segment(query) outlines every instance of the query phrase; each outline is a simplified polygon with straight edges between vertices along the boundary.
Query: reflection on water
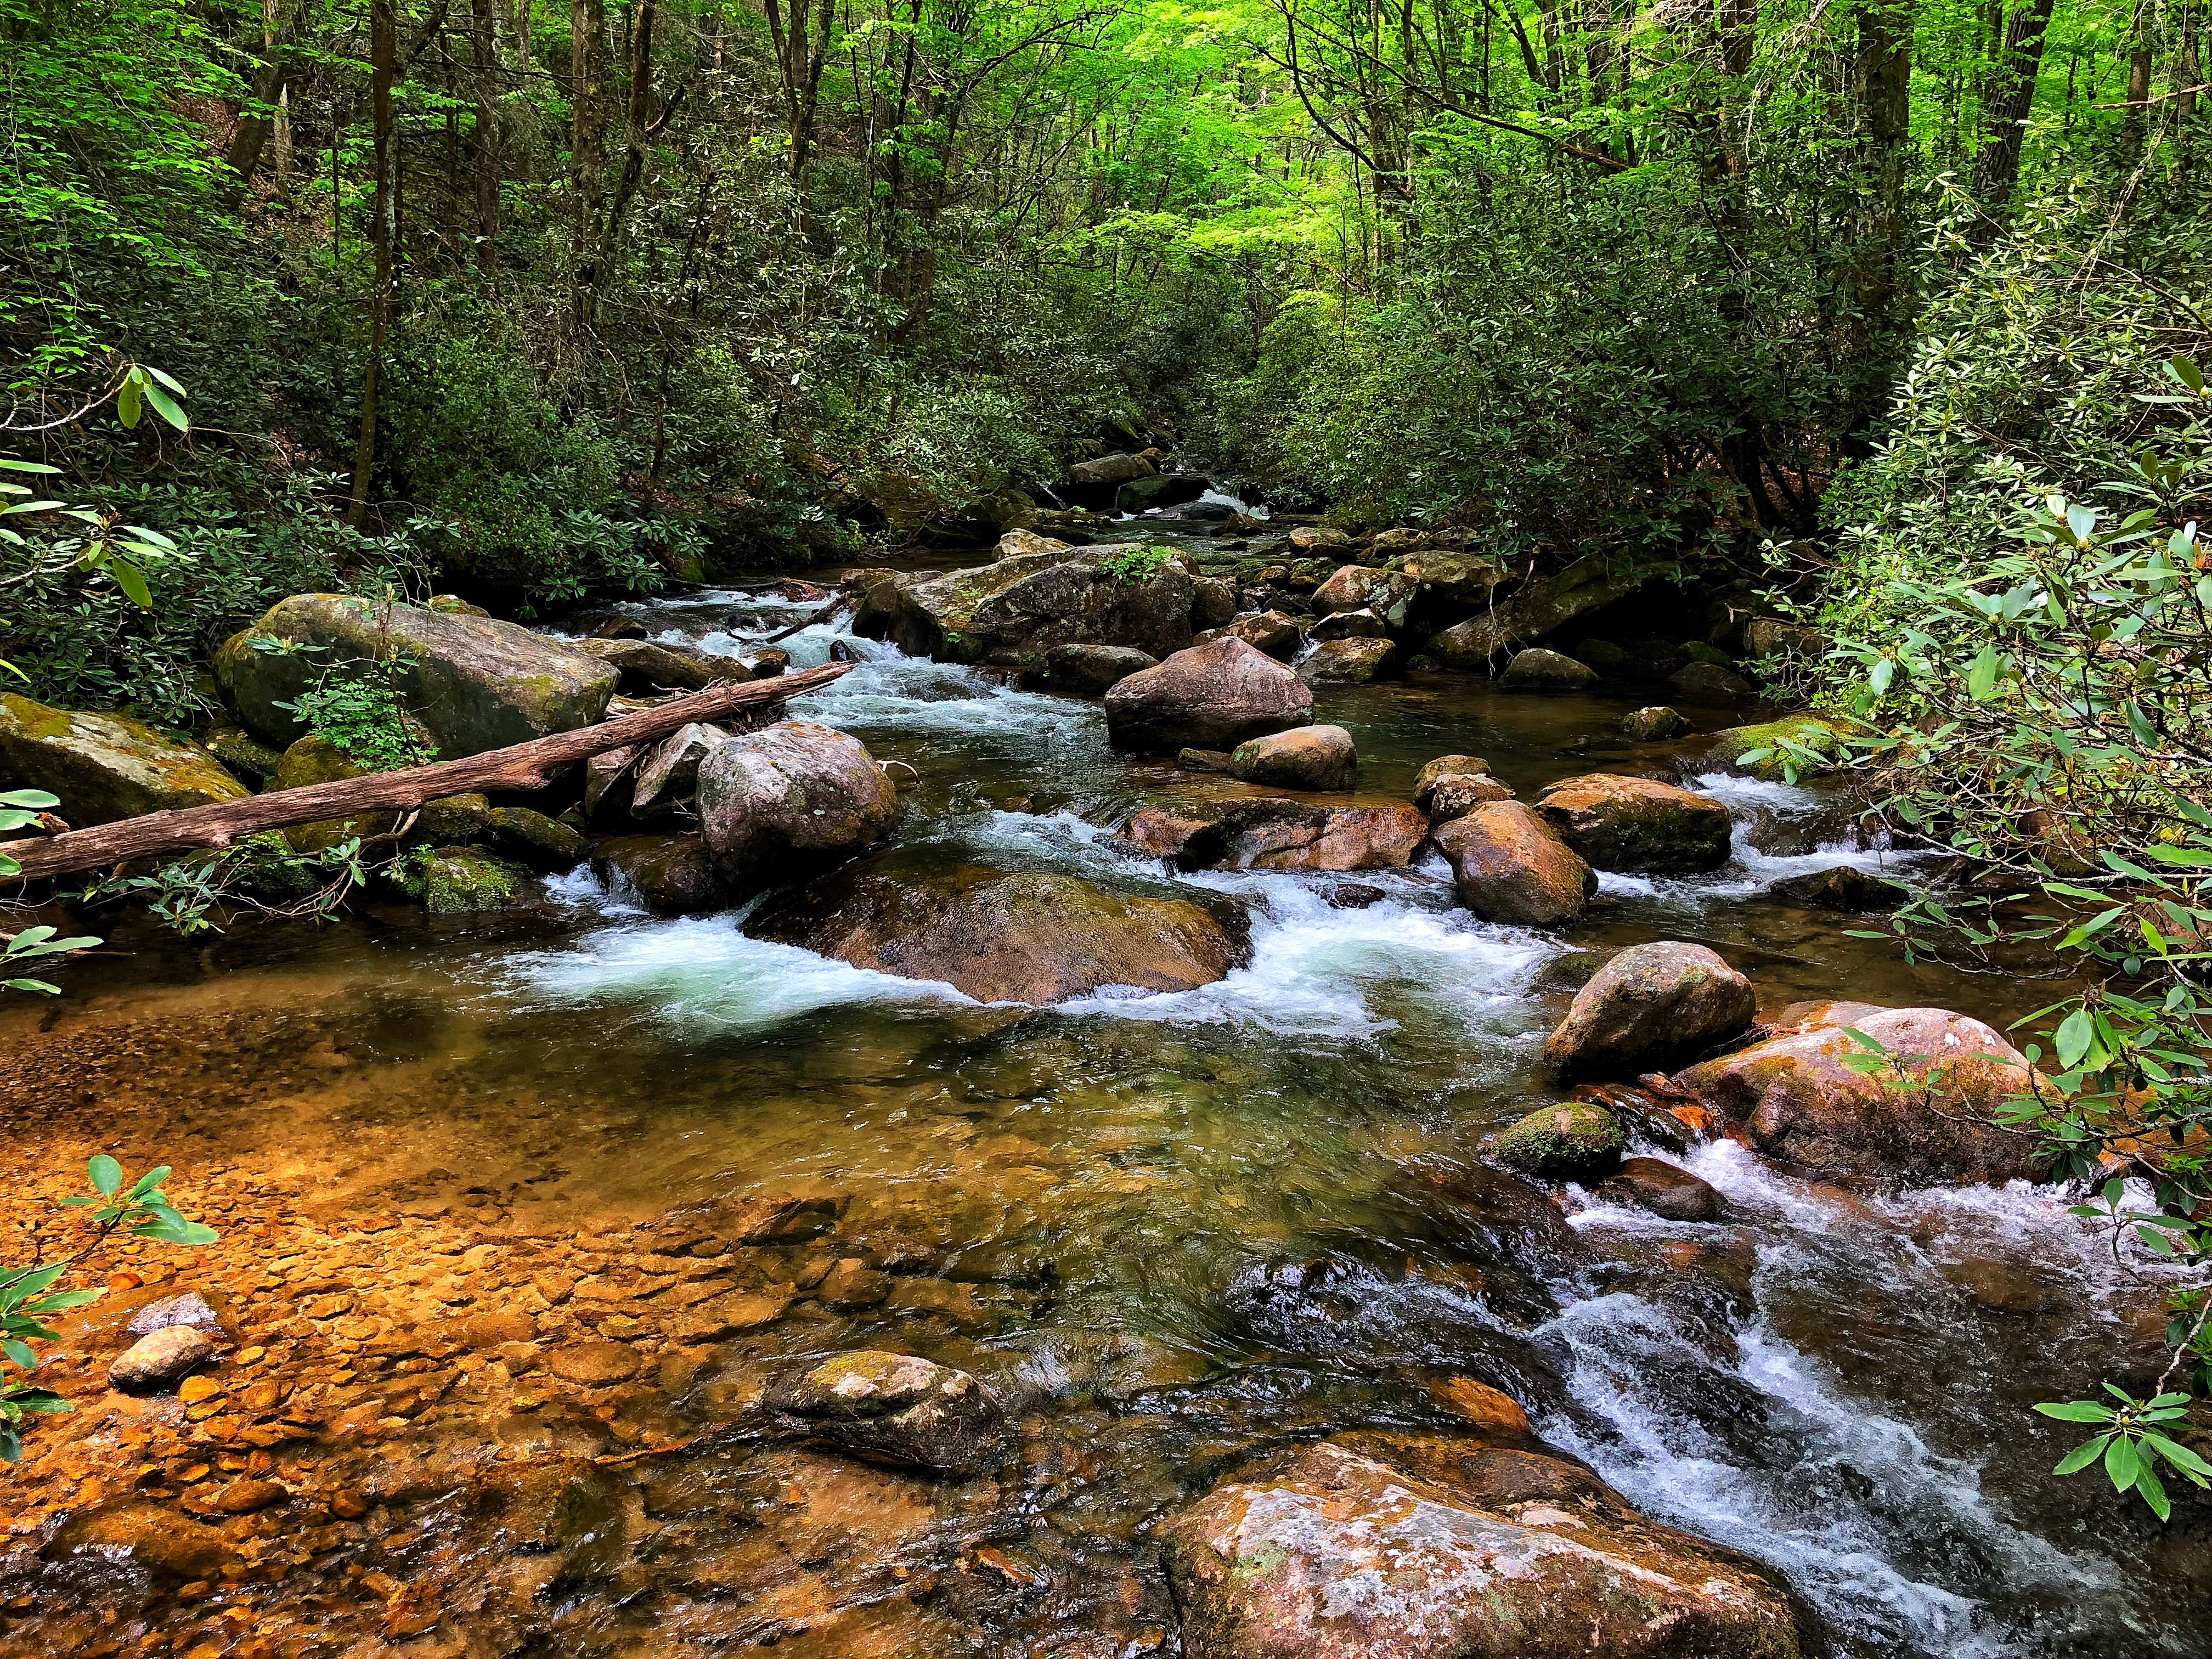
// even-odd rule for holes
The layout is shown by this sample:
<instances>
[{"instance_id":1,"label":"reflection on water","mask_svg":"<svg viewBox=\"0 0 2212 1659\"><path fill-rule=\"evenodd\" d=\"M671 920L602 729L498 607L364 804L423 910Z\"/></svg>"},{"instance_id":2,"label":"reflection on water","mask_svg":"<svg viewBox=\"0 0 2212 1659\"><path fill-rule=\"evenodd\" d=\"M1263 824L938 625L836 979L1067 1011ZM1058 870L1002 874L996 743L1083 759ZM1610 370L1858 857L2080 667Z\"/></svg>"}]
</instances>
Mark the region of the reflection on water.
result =
<instances>
[{"instance_id":1,"label":"reflection on water","mask_svg":"<svg viewBox=\"0 0 2212 1659\"><path fill-rule=\"evenodd\" d=\"M1049 1011L1002 1007L745 937L742 915L656 920L581 874L556 883L543 914L472 929L377 920L89 965L60 1022L190 1022L249 1009L275 1090L202 1113L210 1080L174 1083L192 1154L238 1151L383 1206L486 1203L514 1228L602 1227L739 1189L778 1188L849 1198L839 1248L969 1290L954 1322L896 1307L828 1316L794 1342L908 1347L969 1366L1034 1415L1035 1489L1006 1513L1074 1577L1152 1572L1140 1530L1242 1449L1358 1425L1434 1421L1425 1377L1465 1371L1528 1401L1541 1428L1647 1510L1782 1567L1856 1655L2191 1653L2182 1605L2126 1593L2129 1579L2173 1570L2130 1519L2048 1479L2057 1450L2024 1406L2073 1392L2110 1337L2120 1278L2047 1195L2027 1190L1864 1200L1784 1179L1727 1144L1686 1160L1730 1201L1725 1224L1690 1227L1577 1199L1571 1226L1531 1191L1480 1171L1480 1137L1553 1096L1536 1062L1574 981L1569 958L1657 936L1715 942L1758 980L1766 1011L1811 994L1946 1003L2000 1022L2045 999L2026 988L1905 969L1831 918L1743 900L1776 876L1844 860L1910 876L1911 861L1853 845L1845 817L1814 792L1716 776L1698 782L1739 815L1735 861L1710 878L1606 880L1606 903L1565 939L1474 922L1436 867L1364 877L1385 896L1365 909L1332 909L1314 879L1282 872L1176 876L1127 860L1109 835L1130 805L1191 781L1111 757L1097 703L1009 690L981 674L848 640L864 665L796 708L915 769L902 837L949 842L992 862L1193 888L1250 906L1252 959L1219 983L1176 995L1097 994ZM1520 791L1603 764L1569 747L1614 728L1633 697L1509 698L1480 684L1435 676L1321 695L1361 744L1363 793L1404 797L1419 763L1443 752L1479 753ZM635 608L671 636L739 653L818 606L726 591ZM1010 1652L1011 1623L896 1624L887 1650ZM2041 1300L1963 1291L1960 1263L2026 1274L2057 1289ZM818 623L781 642L799 665L827 659L835 627Z\"/></svg>"}]
</instances>

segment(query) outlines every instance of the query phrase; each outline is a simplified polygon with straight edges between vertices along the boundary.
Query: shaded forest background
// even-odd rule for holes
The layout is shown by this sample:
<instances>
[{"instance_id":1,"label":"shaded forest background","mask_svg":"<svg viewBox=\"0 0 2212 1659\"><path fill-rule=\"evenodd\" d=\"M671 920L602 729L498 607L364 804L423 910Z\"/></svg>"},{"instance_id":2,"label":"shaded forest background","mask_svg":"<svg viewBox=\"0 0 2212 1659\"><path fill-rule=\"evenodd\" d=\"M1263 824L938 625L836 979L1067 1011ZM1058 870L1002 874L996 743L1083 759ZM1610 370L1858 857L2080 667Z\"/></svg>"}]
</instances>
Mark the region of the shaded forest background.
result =
<instances>
[{"instance_id":1,"label":"shaded forest background","mask_svg":"<svg viewBox=\"0 0 2212 1659\"><path fill-rule=\"evenodd\" d=\"M995 533L1086 453L1156 444L1350 525L1447 523L1479 528L1510 563L1620 547L1708 567L1820 569L1836 543L1833 498L1879 503L1883 438L1947 362L2045 437L2074 366L2095 357L2154 370L2164 331L2191 331L2204 125L2201 9L2073 0L1233 0L1223 7L966 0L374 0L0 1L0 446L62 470L55 491L177 538L144 611L98 570L47 560L0 589L0 648L50 701L190 718L206 645L282 593L340 583L449 586L515 608L773 560L841 558L871 538ZM119 425L101 399L131 362L157 366L186 388L193 429ZM2021 452L2000 415L1939 417L1989 455ZM2124 446L2125 386L2098 419Z\"/></svg>"}]
</instances>

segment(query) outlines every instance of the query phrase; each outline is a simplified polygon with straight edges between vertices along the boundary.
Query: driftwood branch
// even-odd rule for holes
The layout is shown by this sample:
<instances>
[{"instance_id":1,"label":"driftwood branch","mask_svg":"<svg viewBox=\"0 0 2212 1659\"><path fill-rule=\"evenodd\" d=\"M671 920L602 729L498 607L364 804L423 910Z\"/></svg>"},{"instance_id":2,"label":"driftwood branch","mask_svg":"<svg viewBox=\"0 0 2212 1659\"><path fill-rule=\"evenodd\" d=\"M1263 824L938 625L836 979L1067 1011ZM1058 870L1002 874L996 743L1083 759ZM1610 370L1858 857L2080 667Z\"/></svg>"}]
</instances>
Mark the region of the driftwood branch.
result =
<instances>
[{"instance_id":1,"label":"driftwood branch","mask_svg":"<svg viewBox=\"0 0 2212 1659\"><path fill-rule=\"evenodd\" d=\"M241 836L381 809L408 811L444 796L478 791L525 791L544 787L554 769L601 752L662 738L692 722L706 723L781 703L836 680L855 665L835 662L816 669L766 679L721 684L600 723L457 760L285 790L186 810L157 812L46 838L14 841L0 847L20 863L23 880L62 875L161 854L228 847Z\"/></svg>"}]
</instances>

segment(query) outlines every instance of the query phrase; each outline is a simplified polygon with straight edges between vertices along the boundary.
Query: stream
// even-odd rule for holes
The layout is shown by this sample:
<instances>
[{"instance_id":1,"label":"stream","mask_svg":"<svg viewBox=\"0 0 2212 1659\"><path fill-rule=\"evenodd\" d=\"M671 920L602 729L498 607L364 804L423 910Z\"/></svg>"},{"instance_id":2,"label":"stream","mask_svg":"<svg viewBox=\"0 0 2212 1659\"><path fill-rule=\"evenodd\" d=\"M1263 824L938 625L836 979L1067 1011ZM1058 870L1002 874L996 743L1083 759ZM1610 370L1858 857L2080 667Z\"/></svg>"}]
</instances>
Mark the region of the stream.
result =
<instances>
[{"instance_id":1,"label":"stream","mask_svg":"<svg viewBox=\"0 0 2212 1659\"><path fill-rule=\"evenodd\" d=\"M1695 781L1736 814L1735 860L1714 875L1670 881L1608 876L1589 919L1565 938L1474 922L1440 863L1356 878L1384 892L1366 908L1332 908L1329 878L1279 872L1176 874L1116 850L1110 833L1129 810L1219 783L1110 751L1100 708L844 637L830 623L782 641L800 668L848 651L861 665L791 712L844 729L902 769L901 841L1145 892L1202 890L1250 907L1250 964L1200 990L1010 1009L745 937L743 914L664 921L580 870L526 914L459 923L378 910L324 929L264 927L87 963L61 1005L0 1011L13 1042L127 1015L192 1044L235 1022L236 1063L170 1075L154 1041L144 1086L167 1095L161 1145L181 1171L252 1166L340 1205L434 1214L455 1206L516 1235L600 1234L734 1191L792 1191L844 1200L836 1254L866 1256L905 1289L868 1310L801 1302L756 1348L781 1355L884 1346L973 1370L1023 1418L1019 1469L969 1492L896 1498L888 1477L855 1476L835 1545L786 1549L835 1619L782 1638L793 1654L1104 1655L1175 1650L1150 1529L1252 1449L1356 1427L1446 1423L1434 1385L1468 1375L1513 1394L1549 1443L1582 1459L1645 1512L1779 1568L1850 1656L2198 1656L2212 1555L2191 1511L2160 1530L2095 1481L2048 1474L2077 1434L2029 1414L2033 1401L2080 1397L2146 1329L2145 1294L2049 1188L1936 1189L1873 1198L1790 1179L1728 1140L1672 1154L1727 1198L1723 1223L1671 1224L1569 1188L1558 1236L1484 1206L1480 1139L1553 1097L1539 1052L1580 980L1613 948L1659 938L1708 943L1754 980L1764 1018L1813 997L1948 1006L2002 1025L2051 999L2048 988L1905 964L1844 919L1754 898L1777 877L1845 861L1911 879L1912 860L1859 844L1846 815L1814 790L1715 775ZM728 1539L773 1535L762 1483L805 1478L738 1453L693 1461L682 1503L648 1486L620 1569L568 1585L544 1654L715 1652L761 1638ZM1418 673L1390 684L1317 689L1316 715L1355 734L1363 798L1407 799L1418 766L1446 752L1480 755L1526 799L1547 780L1614 765L1626 696L1507 696L1474 677ZM655 633L734 653L813 610L762 587L688 592L623 607ZM235 1098L230 1084L281 1056L281 1086ZM1741 711L1685 707L1705 727Z\"/></svg>"}]
</instances>

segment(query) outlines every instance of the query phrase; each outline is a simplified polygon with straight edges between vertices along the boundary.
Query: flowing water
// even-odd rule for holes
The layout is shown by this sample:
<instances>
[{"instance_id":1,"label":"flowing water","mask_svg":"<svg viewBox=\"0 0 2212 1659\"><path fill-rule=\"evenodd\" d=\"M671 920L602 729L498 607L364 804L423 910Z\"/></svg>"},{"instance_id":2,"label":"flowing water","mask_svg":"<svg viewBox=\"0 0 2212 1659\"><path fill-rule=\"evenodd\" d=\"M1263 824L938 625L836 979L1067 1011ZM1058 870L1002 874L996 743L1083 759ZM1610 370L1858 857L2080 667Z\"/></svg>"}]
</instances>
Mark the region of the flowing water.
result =
<instances>
[{"instance_id":1,"label":"flowing water","mask_svg":"<svg viewBox=\"0 0 2212 1659\"><path fill-rule=\"evenodd\" d=\"M1582 975L1610 948L1659 937L1712 944L1758 982L1764 1014L1816 995L1951 1006L2002 1024L2049 999L2045 988L1908 967L1836 918L1752 899L1774 877L1845 860L1911 877L1911 861L1855 844L1845 815L1810 791L1714 775L1699 782L1739 816L1735 861L1693 880L1608 877L1590 919L1565 939L1474 921L1439 866L1361 877L1386 895L1367 908L1331 908L1324 878L1284 873L1176 875L1117 852L1109 833L1131 807L1206 783L1110 753L1099 703L1026 693L817 624L783 642L803 667L843 645L863 665L793 711L849 731L902 770L902 839L1139 890L1204 890L1250 907L1252 959L1219 983L1176 995L1098 994L1042 1012L997 1006L745 937L743 914L662 921L584 874L553 881L543 910L465 926L378 914L317 933L278 928L88 966L49 1022L252 1016L268 1050L313 1051L321 1069L271 1095L234 1097L221 1080L177 1084L175 1161L247 1156L361 1206L469 1205L519 1231L597 1231L737 1190L796 1190L848 1199L838 1245L933 1291L845 1316L807 1305L776 1336L787 1353L869 1346L923 1352L977 1372L1025 1416L1024 1474L970 1504L856 1523L839 1547L904 1573L993 1539L1028 1565L1004 1595L881 1596L821 1653L1133 1654L1170 1626L1147 1530L1249 1449L1357 1426L1447 1423L1427 1385L1473 1375L1526 1401L1540 1431L1651 1513L1780 1567L1852 1656L2200 1655L2212 1560L2198 1522L2159 1530L2094 1484L2048 1476L2071 1437L2027 1407L2080 1394L2141 1330L2143 1293L2047 1190L1936 1190L1872 1200L1785 1178L1729 1142L1675 1155L1729 1200L1725 1224L1674 1224L1570 1190L1566 1229L1496 1197L1477 1160L1481 1137L1550 1098L1538 1051ZM1507 697L1465 676L1322 690L1316 714L1356 734L1364 793L1405 799L1421 762L1472 752L1519 789L1620 761L1605 739L1632 699ZM558 1653L656 1627L672 1653L744 1638L747 1619L701 1594L702 1544L678 1527L607 1590L578 1592ZM654 630L734 653L815 608L732 589L634 606ZM757 1502L738 1467L707 1482L706 1513Z\"/></svg>"}]
</instances>

